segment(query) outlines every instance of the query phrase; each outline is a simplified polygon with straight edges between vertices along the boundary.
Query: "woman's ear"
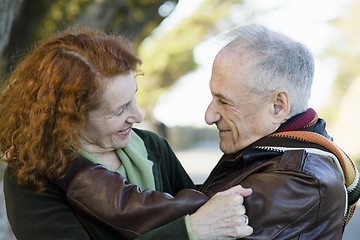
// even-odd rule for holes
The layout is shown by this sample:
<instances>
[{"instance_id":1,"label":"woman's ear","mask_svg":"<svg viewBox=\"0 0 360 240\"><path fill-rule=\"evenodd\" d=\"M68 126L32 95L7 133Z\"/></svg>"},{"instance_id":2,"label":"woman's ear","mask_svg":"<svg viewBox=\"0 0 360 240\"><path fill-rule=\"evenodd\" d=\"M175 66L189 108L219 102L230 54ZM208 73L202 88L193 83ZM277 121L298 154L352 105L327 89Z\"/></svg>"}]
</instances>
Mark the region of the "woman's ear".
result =
<instances>
[{"instance_id":1,"label":"woman's ear","mask_svg":"<svg viewBox=\"0 0 360 240\"><path fill-rule=\"evenodd\" d=\"M289 92L285 89L283 88L279 88L274 91L271 96L272 103L273 109L273 117L275 122L280 124L286 121L288 118L290 111L291 104L291 100Z\"/></svg>"}]
</instances>

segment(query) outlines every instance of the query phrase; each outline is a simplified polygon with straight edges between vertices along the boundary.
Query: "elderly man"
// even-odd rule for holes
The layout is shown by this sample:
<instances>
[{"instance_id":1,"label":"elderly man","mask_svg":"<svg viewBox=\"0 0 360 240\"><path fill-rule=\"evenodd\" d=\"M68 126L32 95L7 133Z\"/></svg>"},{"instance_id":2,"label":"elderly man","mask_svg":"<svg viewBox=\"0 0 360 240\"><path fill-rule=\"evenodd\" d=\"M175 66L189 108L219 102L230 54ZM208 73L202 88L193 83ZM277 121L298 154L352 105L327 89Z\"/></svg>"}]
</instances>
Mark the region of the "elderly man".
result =
<instances>
[{"instance_id":1,"label":"elderly man","mask_svg":"<svg viewBox=\"0 0 360 240\"><path fill-rule=\"evenodd\" d=\"M209 124L216 124L219 131L221 149L224 155L200 189L205 194L210 197L216 193L237 185L252 188L253 193L244 199L244 203L250 223L254 231L247 239L341 239L344 228L352 215L359 197L359 174L353 163L342 150L335 145L325 131L325 123L314 110L308 107L314 69L313 56L303 45L279 33L270 30L260 25L248 25L230 32L233 38L217 55L214 61L210 86L213 98L206 112L205 120ZM86 168L72 176L72 181L64 189L68 191L69 200L74 207L84 212L96 213L97 218L107 222L116 222L118 230L127 219L121 210L119 201L107 210L111 216L104 211L98 211L97 206L86 204L87 199L96 198L90 193L85 198L85 193L94 184L108 193L114 193L114 189L94 180L94 172L107 172L102 168L97 166ZM172 207L163 207L162 212L165 219L173 214ZM101 174L109 179L123 178L118 174ZM132 204L138 204L150 198L138 192L140 201ZM117 189L135 188L132 184L125 183ZM162 202L154 200L151 204L162 207ZM155 235L165 229L160 228L153 231ZM181 208L181 200L173 205ZM90 183L84 181L92 174ZM80 189L87 189L79 194L75 193ZM116 191L119 196L125 191Z\"/></svg>"},{"instance_id":2,"label":"elderly man","mask_svg":"<svg viewBox=\"0 0 360 240\"><path fill-rule=\"evenodd\" d=\"M221 151L225 153L200 190L209 196L223 189L239 184L253 189L253 194L244 201L254 233L249 239L341 239L344 225L349 219L359 195L358 174L351 161L331 140L325 130L325 121L319 118L314 110L308 107L314 69L312 55L302 44L295 42L287 37L258 25L250 25L233 32L236 38L222 49L215 58L210 83L210 87L213 98L206 112L205 120L209 124L216 124L219 131Z\"/></svg>"}]
</instances>

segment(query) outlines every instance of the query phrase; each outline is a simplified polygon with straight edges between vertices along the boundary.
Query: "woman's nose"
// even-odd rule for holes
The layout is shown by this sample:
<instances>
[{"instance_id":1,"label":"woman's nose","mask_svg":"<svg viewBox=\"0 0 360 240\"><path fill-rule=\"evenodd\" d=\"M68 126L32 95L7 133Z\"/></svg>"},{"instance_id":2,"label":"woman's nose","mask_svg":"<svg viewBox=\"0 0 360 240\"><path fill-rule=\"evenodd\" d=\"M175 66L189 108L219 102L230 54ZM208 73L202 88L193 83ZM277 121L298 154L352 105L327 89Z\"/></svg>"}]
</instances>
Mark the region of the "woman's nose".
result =
<instances>
[{"instance_id":1,"label":"woman's nose","mask_svg":"<svg viewBox=\"0 0 360 240\"><path fill-rule=\"evenodd\" d=\"M132 113L127 120L128 122L133 123L138 123L142 122L143 118L143 116L141 112L137 106L138 105L134 104Z\"/></svg>"}]
</instances>

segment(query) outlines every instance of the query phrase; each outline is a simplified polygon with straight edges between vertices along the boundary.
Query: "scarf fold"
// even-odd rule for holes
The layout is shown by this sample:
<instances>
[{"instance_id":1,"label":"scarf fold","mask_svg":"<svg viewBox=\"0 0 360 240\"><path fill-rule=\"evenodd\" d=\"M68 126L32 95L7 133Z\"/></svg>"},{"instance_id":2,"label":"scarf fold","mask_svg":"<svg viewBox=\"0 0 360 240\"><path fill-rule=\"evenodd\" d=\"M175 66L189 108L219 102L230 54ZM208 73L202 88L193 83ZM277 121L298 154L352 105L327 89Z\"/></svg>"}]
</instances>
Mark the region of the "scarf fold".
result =
<instances>
[{"instance_id":1,"label":"scarf fold","mask_svg":"<svg viewBox=\"0 0 360 240\"><path fill-rule=\"evenodd\" d=\"M274 132L280 132L293 131L308 127L315 125L318 119L318 116L314 109L310 108L308 110L302 113L296 115L291 118L284 123L280 125L280 127Z\"/></svg>"},{"instance_id":2,"label":"scarf fold","mask_svg":"<svg viewBox=\"0 0 360 240\"><path fill-rule=\"evenodd\" d=\"M313 148L319 146L337 157L334 160L339 170L342 173L344 184L346 188L348 201L347 210L344 220L344 227L347 225L355 210L358 201L360 197L360 188L359 173L353 162L345 152L334 143L327 138L317 133L304 129L314 126L318 120L318 115L313 109L309 108L308 110L293 117L280 126L278 130L264 139L261 143L273 143L286 142L287 147L295 147L302 148L306 147ZM264 146L259 146L259 148L273 147L262 145Z\"/></svg>"},{"instance_id":3,"label":"scarf fold","mask_svg":"<svg viewBox=\"0 0 360 240\"><path fill-rule=\"evenodd\" d=\"M118 169L112 169L105 165L97 158L83 149L79 149L78 152L84 157L90 161L96 164L100 164L109 170L121 174L125 178L132 184L138 185L141 190L150 189L155 190L155 185L152 167L153 167L153 162L147 159L147 151L144 143L142 139L131 129L131 140L129 144L124 148L115 149L115 151L122 163Z\"/></svg>"},{"instance_id":4,"label":"scarf fold","mask_svg":"<svg viewBox=\"0 0 360 240\"><path fill-rule=\"evenodd\" d=\"M131 131L131 140L129 144L124 148L115 150L121 160L123 164L119 167L118 171L122 176L126 176L130 183L134 184L139 186L141 190L150 189L155 190L155 185L153 173L152 169L153 165L152 161L148 160L147 155L147 151L143 141L134 131Z\"/></svg>"}]
</instances>

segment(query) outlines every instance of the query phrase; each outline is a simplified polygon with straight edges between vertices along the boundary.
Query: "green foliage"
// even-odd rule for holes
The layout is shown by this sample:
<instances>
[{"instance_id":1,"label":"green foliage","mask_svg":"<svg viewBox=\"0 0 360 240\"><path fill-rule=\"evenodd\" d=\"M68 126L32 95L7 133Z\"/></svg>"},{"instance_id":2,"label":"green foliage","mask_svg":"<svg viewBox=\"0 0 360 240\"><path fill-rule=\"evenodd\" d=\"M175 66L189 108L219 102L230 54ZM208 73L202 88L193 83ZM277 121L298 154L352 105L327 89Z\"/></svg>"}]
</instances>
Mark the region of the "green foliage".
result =
<instances>
[{"instance_id":1,"label":"green foliage","mask_svg":"<svg viewBox=\"0 0 360 240\"><path fill-rule=\"evenodd\" d=\"M141 107L152 108L155 104L160 94L169 87L181 77L192 70L196 69L197 65L194 61L193 56L193 51L196 45L205 40L208 35L214 35L218 32L216 25L219 20L225 21L230 14L232 6L240 1L207 0L203 2L193 14L180 22L164 35L159 37L155 35L145 40L138 50L138 53L143 62L142 70L145 75L138 83L141 90L138 96L138 102Z\"/></svg>"},{"instance_id":2,"label":"green foliage","mask_svg":"<svg viewBox=\"0 0 360 240\"><path fill-rule=\"evenodd\" d=\"M0 64L0 71L9 72L34 44L52 33L70 27L86 27L124 34L133 42L134 47L143 61L142 71L146 75L142 77L137 77L139 86L138 103L146 112L151 111L160 94L167 89L182 76L196 69L197 66L193 58L193 49L209 36L213 36L225 28L231 27L231 14L233 5L241 6L242 2L238 0L204 0L194 13L182 21L161 36L151 35L152 31L160 24L164 17L158 14L158 9L166 0L40 0L36 4L29 0L25 0L17 19L13 27L5 57L0 62L4 62L5 67ZM179 0L171 0L175 6ZM11 64L7 60L11 58Z\"/></svg>"},{"instance_id":3,"label":"green foliage","mask_svg":"<svg viewBox=\"0 0 360 240\"><path fill-rule=\"evenodd\" d=\"M70 25L82 13L82 9L93 0L75 0L71 1L65 0L60 0L55 2L49 10L44 19L41 25L39 25L37 32L36 37L41 39L44 35L56 31L56 30L65 28Z\"/></svg>"},{"instance_id":4,"label":"green foliage","mask_svg":"<svg viewBox=\"0 0 360 240\"><path fill-rule=\"evenodd\" d=\"M360 19L358 16L360 9L360 0L354 0L352 4L350 4L346 12L337 19L331 22L341 34L342 38L341 42L334 46L327 51L327 55L336 57L338 60L338 73L333 88L332 99L329 105L332 106L324 110L327 116L332 116L332 120L336 119L337 112L333 109L338 109L340 101L353 81L360 76L360 70L359 66L360 58L360 33L358 30L360 26Z\"/></svg>"},{"instance_id":5,"label":"green foliage","mask_svg":"<svg viewBox=\"0 0 360 240\"><path fill-rule=\"evenodd\" d=\"M26 52L30 49L39 41L53 32L71 27L86 27L94 29L101 29L107 32L113 32L126 35L134 44L135 48L151 33L153 29L157 27L164 18L158 14L158 9L166 0L67 0L37 0L35 5L34 1L24 0L13 26L7 48L4 56L1 56L0 63L0 72L9 73ZM179 0L171 0L175 6ZM11 59L11 64L8 60Z\"/></svg>"}]
</instances>

